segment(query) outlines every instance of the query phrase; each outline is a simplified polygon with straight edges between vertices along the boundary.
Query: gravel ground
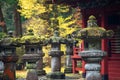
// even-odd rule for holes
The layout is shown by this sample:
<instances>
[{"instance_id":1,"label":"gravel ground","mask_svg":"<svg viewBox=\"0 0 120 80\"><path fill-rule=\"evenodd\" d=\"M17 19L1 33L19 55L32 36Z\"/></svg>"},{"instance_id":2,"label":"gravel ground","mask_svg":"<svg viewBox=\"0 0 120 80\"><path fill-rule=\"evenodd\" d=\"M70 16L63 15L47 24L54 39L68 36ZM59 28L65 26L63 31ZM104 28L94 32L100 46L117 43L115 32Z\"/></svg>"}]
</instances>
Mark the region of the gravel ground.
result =
<instances>
[{"instance_id":1,"label":"gravel ground","mask_svg":"<svg viewBox=\"0 0 120 80\"><path fill-rule=\"evenodd\" d=\"M83 80L85 79L81 78L81 75L77 74L67 74L65 79L56 79L59 80ZM47 77L45 76L39 76L39 80L47 80ZM18 80L27 80L22 78L20 79L15 79ZM55 78L54 80L56 80Z\"/></svg>"}]
</instances>

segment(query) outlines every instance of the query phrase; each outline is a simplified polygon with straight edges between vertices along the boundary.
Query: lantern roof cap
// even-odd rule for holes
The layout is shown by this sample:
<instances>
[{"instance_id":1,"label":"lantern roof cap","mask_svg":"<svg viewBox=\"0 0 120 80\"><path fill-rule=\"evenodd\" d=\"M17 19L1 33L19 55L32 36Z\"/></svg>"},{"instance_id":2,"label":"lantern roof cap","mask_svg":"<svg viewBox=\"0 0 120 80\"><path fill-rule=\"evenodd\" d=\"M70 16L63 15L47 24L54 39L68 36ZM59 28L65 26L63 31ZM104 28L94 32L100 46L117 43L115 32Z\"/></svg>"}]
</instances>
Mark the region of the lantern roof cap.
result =
<instances>
[{"instance_id":1,"label":"lantern roof cap","mask_svg":"<svg viewBox=\"0 0 120 80\"><path fill-rule=\"evenodd\" d=\"M19 46L19 44L17 40L19 38L15 38L13 35L13 31L9 31L8 34L1 39L0 44L2 46Z\"/></svg>"},{"instance_id":2,"label":"lantern roof cap","mask_svg":"<svg viewBox=\"0 0 120 80\"><path fill-rule=\"evenodd\" d=\"M43 43L44 38L39 36L34 35L33 29L29 29L27 32L27 34L23 36L19 39L19 42L22 44L36 44Z\"/></svg>"}]
</instances>

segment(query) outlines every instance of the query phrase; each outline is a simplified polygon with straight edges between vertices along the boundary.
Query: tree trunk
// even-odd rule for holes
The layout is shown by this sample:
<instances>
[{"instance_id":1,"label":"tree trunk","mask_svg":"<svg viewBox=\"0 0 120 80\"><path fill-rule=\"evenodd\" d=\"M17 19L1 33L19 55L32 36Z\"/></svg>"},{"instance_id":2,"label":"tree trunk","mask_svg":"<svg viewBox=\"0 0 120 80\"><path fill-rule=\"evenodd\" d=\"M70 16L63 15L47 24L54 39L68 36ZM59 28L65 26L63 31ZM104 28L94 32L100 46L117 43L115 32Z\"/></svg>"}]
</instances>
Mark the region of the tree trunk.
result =
<instances>
[{"instance_id":1,"label":"tree trunk","mask_svg":"<svg viewBox=\"0 0 120 80\"><path fill-rule=\"evenodd\" d=\"M15 24L14 22L15 26L15 35L18 36L22 36L22 30L21 19L20 14L17 10L17 6L16 5L14 12L14 20Z\"/></svg>"},{"instance_id":2,"label":"tree trunk","mask_svg":"<svg viewBox=\"0 0 120 80\"><path fill-rule=\"evenodd\" d=\"M0 25L2 28L3 32L7 33L7 27L6 27L3 15L2 10L0 5Z\"/></svg>"}]
</instances>

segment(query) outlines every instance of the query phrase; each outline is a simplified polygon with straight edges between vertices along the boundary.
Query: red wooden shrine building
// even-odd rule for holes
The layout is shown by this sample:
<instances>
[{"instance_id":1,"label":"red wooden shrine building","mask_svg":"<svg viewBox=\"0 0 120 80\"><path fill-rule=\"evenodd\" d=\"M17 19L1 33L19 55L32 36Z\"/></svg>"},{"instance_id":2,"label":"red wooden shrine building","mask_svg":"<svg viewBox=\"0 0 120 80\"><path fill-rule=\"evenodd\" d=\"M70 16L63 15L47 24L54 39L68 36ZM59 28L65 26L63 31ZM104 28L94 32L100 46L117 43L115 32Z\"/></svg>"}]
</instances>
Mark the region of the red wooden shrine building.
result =
<instances>
[{"instance_id":1,"label":"red wooden shrine building","mask_svg":"<svg viewBox=\"0 0 120 80\"><path fill-rule=\"evenodd\" d=\"M101 65L102 65L101 70L101 74L103 78L103 80L120 80L120 0L54 0L55 3L60 4L65 4L69 5L73 7L77 7L79 6L81 10L82 16L82 26L83 28L87 26L87 22L88 18L90 15L94 15L96 18L99 26L104 27L106 29L112 29L115 33L113 37L114 38L102 40L102 45L101 49L107 52L109 54L102 60ZM76 55L77 53L77 48L74 48L74 54L72 58L73 58L73 72L75 73L77 71L82 70L84 74L84 68L78 68L76 65L75 67L76 63L75 61L80 60L82 59ZM83 65L84 67L84 61L82 61ZM83 45L86 47L85 42Z\"/></svg>"}]
</instances>

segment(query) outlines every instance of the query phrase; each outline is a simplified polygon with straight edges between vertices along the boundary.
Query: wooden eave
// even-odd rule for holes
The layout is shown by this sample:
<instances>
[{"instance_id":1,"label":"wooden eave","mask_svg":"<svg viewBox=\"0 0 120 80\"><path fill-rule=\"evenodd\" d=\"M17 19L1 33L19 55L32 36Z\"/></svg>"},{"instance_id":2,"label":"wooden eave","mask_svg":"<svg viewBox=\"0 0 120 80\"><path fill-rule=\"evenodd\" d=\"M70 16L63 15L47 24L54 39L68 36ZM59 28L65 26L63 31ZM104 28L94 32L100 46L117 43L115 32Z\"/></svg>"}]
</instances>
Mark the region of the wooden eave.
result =
<instances>
[{"instance_id":1,"label":"wooden eave","mask_svg":"<svg viewBox=\"0 0 120 80\"><path fill-rule=\"evenodd\" d=\"M85 6L87 8L91 8L91 6L92 2L93 3L96 1L98 2L95 4L92 4L97 6L92 7L92 8L103 7L114 5L114 6L119 5L120 5L120 1L118 0L50 0L46 0L46 3L50 4L48 3L62 4L69 5L73 7L75 7L80 6L80 8L82 3L83 4L85 5L82 5L83 8ZM86 4L88 5L90 6L86 6ZM101 4L101 5L99 5L97 4ZM106 3L103 2L108 2ZM91 4L89 4L90 2ZM104 4L103 6L102 4ZM116 3L117 3L117 4L116 5Z\"/></svg>"}]
</instances>

